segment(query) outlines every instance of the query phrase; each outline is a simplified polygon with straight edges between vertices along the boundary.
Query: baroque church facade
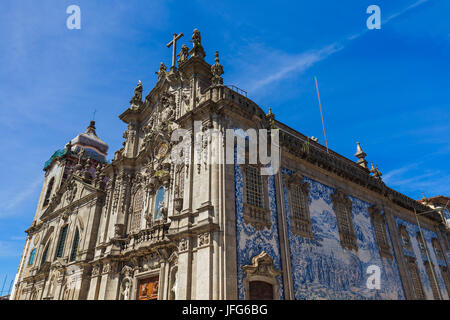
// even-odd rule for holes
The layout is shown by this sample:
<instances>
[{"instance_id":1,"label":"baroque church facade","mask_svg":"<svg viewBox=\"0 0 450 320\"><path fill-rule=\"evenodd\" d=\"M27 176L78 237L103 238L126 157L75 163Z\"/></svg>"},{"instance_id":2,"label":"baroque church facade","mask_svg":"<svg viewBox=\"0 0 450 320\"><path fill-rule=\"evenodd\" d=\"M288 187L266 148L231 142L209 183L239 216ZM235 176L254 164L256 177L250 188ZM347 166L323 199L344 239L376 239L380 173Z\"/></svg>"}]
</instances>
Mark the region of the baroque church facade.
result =
<instances>
[{"instance_id":1,"label":"baroque church facade","mask_svg":"<svg viewBox=\"0 0 450 320\"><path fill-rule=\"evenodd\" d=\"M214 65L206 62L200 32L194 29L191 49L184 45L176 56L176 43L182 35L174 35L172 65L169 70L161 63L156 85L144 99L142 82L137 85L129 108L119 116L129 126L124 135L123 148L117 151L109 164L106 159L109 146L97 136L95 122L51 157L44 167L45 177L35 216L30 227L10 299L24 300L276 299L450 299L450 236L446 219L450 219L448 209L438 210L446 205L446 196L416 201L386 186L377 167L369 169L362 148L357 144L356 162L344 157L276 120L273 112L266 113L237 88L223 85L223 70L217 51ZM280 168L273 175L261 175L261 165L238 161L231 164L224 161L227 157L238 158L237 147L229 151L226 130L231 129L244 135L251 128L279 132ZM174 163L169 154L186 138L194 138L194 124L200 122L205 129L213 129L222 134L201 136L199 145L189 144L180 151L185 161ZM172 133L183 128L184 136L174 141ZM213 156L223 161L207 162ZM245 149L244 158L251 156Z\"/></svg>"}]
</instances>

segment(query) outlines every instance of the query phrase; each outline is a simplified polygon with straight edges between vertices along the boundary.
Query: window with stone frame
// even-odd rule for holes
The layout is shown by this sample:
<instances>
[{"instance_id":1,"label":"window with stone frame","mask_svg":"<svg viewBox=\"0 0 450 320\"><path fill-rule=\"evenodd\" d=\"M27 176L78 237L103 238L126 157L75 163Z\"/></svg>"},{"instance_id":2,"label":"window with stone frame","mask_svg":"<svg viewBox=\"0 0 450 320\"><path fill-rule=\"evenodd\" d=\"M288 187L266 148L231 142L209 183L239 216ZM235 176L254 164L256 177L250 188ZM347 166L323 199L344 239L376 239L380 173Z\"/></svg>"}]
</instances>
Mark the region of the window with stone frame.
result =
<instances>
[{"instance_id":1,"label":"window with stone frame","mask_svg":"<svg viewBox=\"0 0 450 320\"><path fill-rule=\"evenodd\" d=\"M435 238L433 238L432 241L433 248L435 252L436 257L441 260L444 260L444 257L443 252L439 243L437 239Z\"/></svg>"},{"instance_id":2,"label":"window with stone frame","mask_svg":"<svg viewBox=\"0 0 450 320\"><path fill-rule=\"evenodd\" d=\"M371 218L375 236L379 251L381 257L392 259L393 258L391 249L386 229L385 215L381 214L381 210L378 206L373 206L369 208L369 213Z\"/></svg>"},{"instance_id":3,"label":"window with stone frame","mask_svg":"<svg viewBox=\"0 0 450 320\"><path fill-rule=\"evenodd\" d=\"M399 228L399 230L401 238L402 246L407 250L411 250L411 243L409 234L405 226L404 225L400 225Z\"/></svg>"},{"instance_id":4,"label":"window with stone frame","mask_svg":"<svg viewBox=\"0 0 450 320\"><path fill-rule=\"evenodd\" d=\"M435 300L440 300L440 295L439 288L436 283L436 281L433 275L431 268L434 268L434 265L428 261L425 261L424 263L426 271L432 290L433 296Z\"/></svg>"},{"instance_id":5,"label":"window with stone frame","mask_svg":"<svg viewBox=\"0 0 450 320\"><path fill-rule=\"evenodd\" d=\"M407 259L407 264L410 274L413 285L413 288L415 293L416 299L423 300L425 299L425 297L422 284L420 277L418 268L416 263L416 259L409 257Z\"/></svg>"},{"instance_id":6,"label":"window with stone frame","mask_svg":"<svg viewBox=\"0 0 450 320\"><path fill-rule=\"evenodd\" d=\"M426 249L426 245L423 240L421 235L419 231L416 235L416 239L418 244L418 246L422 255L426 256L427 254Z\"/></svg>"},{"instance_id":7,"label":"window with stone frame","mask_svg":"<svg viewBox=\"0 0 450 320\"><path fill-rule=\"evenodd\" d=\"M56 256L57 258L61 258L63 255L64 248L68 230L68 225L65 225L61 230L57 248L56 252Z\"/></svg>"},{"instance_id":8,"label":"window with stone frame","mask_svg":"<svg viewBox=\"0 0 450 320\"><path fill-rule=\"evenodd\" d=\"M37 249L35 247L31 252L28 263L29 266L33 265L35 258Z\"/></svg>"},{"instance_id":9,"label":"window with stone frame","mask_svg":"<svg viewBox=\"0 0 450 320\"><path fill-rule=\"evenodd\" d=\"M56 178L52 177L49 182L47 186L46 194L44 199L43 206L44 207L45 207L49 204L50 198L54 183L55 179Z\"/></svg>"},{"instance_id":10,"label":"window with stone frame","mask_svg":"<svg viewBox=\"0 0 450 320\"><path fill-rule=\"evenodd\" d=\"M448 293L450 296L450 279L448 271L448 268L444 267L445 266L440 266L442 277L444 281L445 286Z\"/></svg>"},{"instance_id":11,"label":"window with stone frame","mask_svg":"<svg viewBox=\"0 0 450 320\"><path fill-rule=\"evenodd\" d=\"M71 253L70 255L70 259L69 261L71 262L76 260L77 252L78 254L79 236L79 231L77 227L76 229L74 239L72 245Z\"/></svg>"},{"instance_id":12,"label":"window with stone frame","mask_svg":"<svg viewBox=\"0 0 450 320\"><path fill-rule=\"evenodd\" d=\"M251 225L258 230L262 230L265 228L270 229L272 224L270 218L270 211L268 207L267 177L261 175L259 166L247 165L243 165L244 176L243 174L244 186L243 196L244 200L244 222Z\"/></svg>"},{"instance_id":13,"label":"window with stone frame","mask_svg":"<svg viewBox=\"0 0 450 320\"><path fill-rule=\"evenodd\" d=\"M143 189L141 186L134 194L133 205L132 215L130 227L130 232L138 232L141 228L141 215L144 203L143 202L143 198L144 194Z\"/></svg>"},{"instance_id":14,"label":"window with stone frame","mask_svg":"<svg viewBox=\"0 0 450 320\"><path fill-rule=\"evenodd\" d=\"M47 261L47 257L50 243L50 241L45 248L45 249L42 256L41 261L41 266Z\"/></svg>"},{"instance_id":15,"label":"window with stone frame","mask_svg":"<svg viewBox=\"0 0 450 320\"><path fill-rule=\"evenodd\" d=\"M335 213L337 218L339 234L340 236L341 246L350 250L358 250L355 233L354 232L352 217L352 201L340 190L336 190L334 194L331 196Z\"/></svg>"},{"instance_id":16,"label":"window with stone frame","mask_svg":"<svg viewBox=\"0 0 450 320\"><path fill-rule=\"evenodd\" d=\"M303 237L313 239L312 226L310 216L308 196L309 198L309 183L303 183L303 176L296 173L286 177L288 192L288 196L290 212L290 228L292 233Z\"/></svg>"}]
</instances>

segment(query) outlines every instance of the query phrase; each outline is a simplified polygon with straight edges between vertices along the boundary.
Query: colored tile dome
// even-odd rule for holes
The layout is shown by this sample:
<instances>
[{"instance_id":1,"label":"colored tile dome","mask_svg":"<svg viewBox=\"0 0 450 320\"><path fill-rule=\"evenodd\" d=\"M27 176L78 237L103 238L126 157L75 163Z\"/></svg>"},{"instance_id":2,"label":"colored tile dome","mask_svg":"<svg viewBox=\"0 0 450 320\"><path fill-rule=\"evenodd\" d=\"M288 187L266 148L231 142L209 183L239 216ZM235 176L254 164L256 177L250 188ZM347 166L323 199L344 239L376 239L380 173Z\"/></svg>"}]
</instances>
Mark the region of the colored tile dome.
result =
<instances>
[{"instance_id":1,"label":"colored tile dome","mask_svg":"<svg viewBox=\"0 0 450 320\"><path fill-rule=\"evenodd\" d=\"M69 142L64 149L59 150L54 153L48 161L44 164L44 171L50 166L54 159L62 157L70 151L74 153L78 153L84 148L84 155L100 162L107 162L106 157L109 146L102 140L96 135L95 121L91 121L90 124L85 132L78 135Z\"/></svg>"},{"instance_id":2,"label":"colored tile dome","mask_svg":"<svg viewBox=\"0 0 450 320\"><path fill-rule=\"evenodd\" d=\"M72 151L75 151L82 147L84 148L87 154L97 154L105 158L106 158L107 152L109 147L106 143L97 136L96 131L95 125L95 121L91 121L85 133L80 134L71 140L72 147Z\"/></svg>"}]
</instances>

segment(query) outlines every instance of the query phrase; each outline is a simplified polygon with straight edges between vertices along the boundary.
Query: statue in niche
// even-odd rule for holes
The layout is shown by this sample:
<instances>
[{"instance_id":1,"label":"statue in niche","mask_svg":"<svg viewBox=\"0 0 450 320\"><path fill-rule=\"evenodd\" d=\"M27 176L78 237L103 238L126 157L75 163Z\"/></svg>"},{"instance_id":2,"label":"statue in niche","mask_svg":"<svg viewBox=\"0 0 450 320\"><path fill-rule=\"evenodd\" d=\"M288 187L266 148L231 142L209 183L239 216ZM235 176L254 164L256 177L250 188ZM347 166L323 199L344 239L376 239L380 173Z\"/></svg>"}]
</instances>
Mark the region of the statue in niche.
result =
<instances>
[{"instance_id":1,"label":"statue in niche","mask_svg":"<svg viewBox=\"0 0 450 320\"><path fill-rule=\"evenodd\" d=\"M165 192L164 187L162 187L158 189L155 199L154 218L154 220L159 220L163 218L164 210L164 200Z\"/></svg>"}]
</instances>

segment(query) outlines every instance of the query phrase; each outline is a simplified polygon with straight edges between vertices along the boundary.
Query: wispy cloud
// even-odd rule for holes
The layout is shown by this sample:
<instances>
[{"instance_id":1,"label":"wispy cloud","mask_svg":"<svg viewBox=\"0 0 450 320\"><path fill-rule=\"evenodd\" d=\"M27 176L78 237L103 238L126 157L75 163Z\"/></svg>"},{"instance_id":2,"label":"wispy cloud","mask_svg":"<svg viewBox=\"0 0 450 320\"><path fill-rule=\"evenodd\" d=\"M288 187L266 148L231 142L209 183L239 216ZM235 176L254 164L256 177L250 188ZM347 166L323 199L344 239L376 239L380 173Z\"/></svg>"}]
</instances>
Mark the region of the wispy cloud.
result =
<instances>
[{"instance_id":1,"label":"wispy cloud","mask_svg":"<svg viewBox=\"0 0 450 320\"><path fill-rule=\"evenodd\" d=\"M364 35L369 29L365 29L346 38L325 46L317 50L312 50L294 55L280 55L277 60L279 61L277 70L273 70L273 68L262 67L259 69L270 71L265 74L255 78L261 79L247 82L247 87L253 93L271 84L281 80L293 74L298 74L302 73L317 63L326 59L335 53L344 49L348 44ZM386 24L407 12L430 0L420 0L407 7L389 16L382 21L382 25ZM264 64L271 63L276 60L268 59L263 61Z\"/></svg>"},{"instance_id":2,"label":"wispy cloud","mask_svg":"<svg viewBox=\"0 0 450 320\"><path fill-rule=\"evenodd\" d=\"M40 175L40 177L36 179L10 199L5 201L4 204L3 209L0 213L0 218L5 216L9 214L12 210L16 208L21 204L26 201L29 201L31 195L33 195L38 189L41 186L42 182L42 178Z\"/></svg>"}]
</instances>

